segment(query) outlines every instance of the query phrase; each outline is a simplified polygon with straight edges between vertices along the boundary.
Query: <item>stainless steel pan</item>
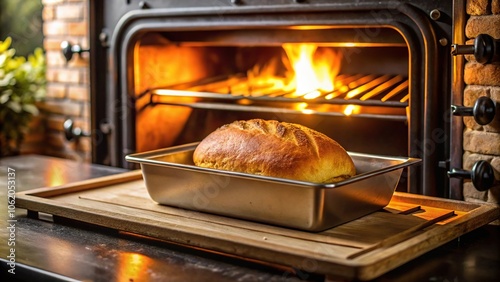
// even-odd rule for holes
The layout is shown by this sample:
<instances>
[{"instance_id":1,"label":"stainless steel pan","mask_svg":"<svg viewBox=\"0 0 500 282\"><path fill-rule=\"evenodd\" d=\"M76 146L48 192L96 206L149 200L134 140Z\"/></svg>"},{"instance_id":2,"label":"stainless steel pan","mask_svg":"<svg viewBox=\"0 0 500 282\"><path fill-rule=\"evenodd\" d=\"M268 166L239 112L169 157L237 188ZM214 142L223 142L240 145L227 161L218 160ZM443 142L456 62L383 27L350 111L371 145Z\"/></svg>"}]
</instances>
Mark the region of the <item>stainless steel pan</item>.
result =
<instances>
[{"instance_id":1,"label":"stainless steel pan","mask_svg":"<svg viewBox=\"0 0 500 282\"><path fill-rule=\"evenodd\" d=\"M193 164L192 155L198 142L174 147L126 156L126 161L140 163L147 190L150 196L156 203L172 206L282 226L310 231L321 231L360 217L381 209L389 203L405 167L419 163L420 159L401 157L391 157L349 152L356 166L357 174L350 179L335 183L314 183L197 167Z\"/></svg>"}]
</instances>

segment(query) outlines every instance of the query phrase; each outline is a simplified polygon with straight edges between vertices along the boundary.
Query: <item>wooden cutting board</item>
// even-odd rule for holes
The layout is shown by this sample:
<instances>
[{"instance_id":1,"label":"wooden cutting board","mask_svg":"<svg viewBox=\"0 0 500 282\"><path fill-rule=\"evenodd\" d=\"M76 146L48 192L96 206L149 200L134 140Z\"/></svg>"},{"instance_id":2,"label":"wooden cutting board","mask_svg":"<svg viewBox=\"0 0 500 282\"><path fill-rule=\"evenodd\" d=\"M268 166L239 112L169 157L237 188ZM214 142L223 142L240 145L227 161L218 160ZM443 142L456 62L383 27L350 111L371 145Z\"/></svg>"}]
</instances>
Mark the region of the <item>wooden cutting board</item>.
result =
<instances>
[{"instance_id":1,"label":"wooden cutting board","mask_svg":"<svg viewBox=\"0 0 500 282\"><path fill-rule=\"evenodd\" d=\"M16 207L28 209L31 213L41 212L76 220L182 244L287 266L301 271L323 274L333 278L365 280L373 279L441 245L500 217L500 208L495 205L473 203L401 193L395 193L389 205L382 210L325 231L315 233L290 229L156 204L149 197L139 170L116 175L103 177L52 188L44 188L18 193L16 197Z\"/></svg>"}]
</instances>

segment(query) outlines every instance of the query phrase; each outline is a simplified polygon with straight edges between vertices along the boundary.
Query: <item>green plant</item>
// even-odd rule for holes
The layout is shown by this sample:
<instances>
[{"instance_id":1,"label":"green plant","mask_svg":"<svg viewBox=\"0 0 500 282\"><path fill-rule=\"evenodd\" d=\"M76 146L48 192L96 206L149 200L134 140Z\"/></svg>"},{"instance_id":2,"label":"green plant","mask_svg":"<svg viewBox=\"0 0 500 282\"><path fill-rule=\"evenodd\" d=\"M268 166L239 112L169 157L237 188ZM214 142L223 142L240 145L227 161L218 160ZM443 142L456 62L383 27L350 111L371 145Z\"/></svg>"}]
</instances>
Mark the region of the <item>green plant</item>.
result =
<instances>
[{"instance_id":1,"label":"green plant","mask_svg":"<svg viewBox=\"0 0 500 282\"><path fill-rule=\"evenodd\" d=\"M10 48L12 39L8 36L5 41L0 41L0 156L11 155L17 153L27 131L29 123L33 117L38 114L38 109L36 103L43 99L46 91L45 87L46 83L45 72L45 58L42 49L38 48L27 58L20 56L15 56L15 49Z\"/></svg>"}]
</instances>

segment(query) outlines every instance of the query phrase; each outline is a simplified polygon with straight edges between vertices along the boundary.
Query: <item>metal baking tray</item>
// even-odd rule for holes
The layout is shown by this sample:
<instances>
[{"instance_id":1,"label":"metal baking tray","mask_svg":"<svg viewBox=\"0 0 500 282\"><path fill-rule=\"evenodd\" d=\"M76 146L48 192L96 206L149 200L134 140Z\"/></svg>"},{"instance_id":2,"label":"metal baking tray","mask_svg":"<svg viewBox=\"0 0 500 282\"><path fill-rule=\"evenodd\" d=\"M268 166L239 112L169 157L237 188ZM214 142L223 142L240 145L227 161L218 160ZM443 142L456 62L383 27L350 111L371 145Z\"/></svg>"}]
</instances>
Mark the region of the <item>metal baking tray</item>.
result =
<instances>
[{"instance_id":1,"label":"metal baking tray","mask_svg":"<svg viewBox=\"0 0 500 282\"><path fill-rule=\"evenodd\" d=\"M353 160L358 173L350 179L334 183L315 183L198 167L192 162L192 155L198 143L189 144L126 156L127 161L140 164L146 187L151 198L157 203L197 211L210 213L309 231L321 231L361 217L385 207L390 201L398 183L404 168L419 163L421 159L402 157L392 157L348 152Z\"/></svg>"}]
</instances>

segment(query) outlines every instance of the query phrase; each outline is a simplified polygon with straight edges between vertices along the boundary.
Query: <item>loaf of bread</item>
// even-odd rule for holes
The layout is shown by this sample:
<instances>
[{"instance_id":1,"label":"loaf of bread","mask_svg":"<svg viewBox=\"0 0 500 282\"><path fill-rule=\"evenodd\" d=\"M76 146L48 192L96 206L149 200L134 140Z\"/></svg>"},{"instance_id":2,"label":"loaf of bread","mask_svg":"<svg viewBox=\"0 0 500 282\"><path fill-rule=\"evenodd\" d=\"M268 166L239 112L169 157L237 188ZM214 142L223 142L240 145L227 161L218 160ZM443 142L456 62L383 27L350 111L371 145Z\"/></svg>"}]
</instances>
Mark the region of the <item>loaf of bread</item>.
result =
<instances>
[{"instance_id":1,"label":"loaf of bread","mask_svg":"<svg viewBox=\"0 0 500 282\"><path fill-rule=\"evenodd\" d=\"M246 121L238 121L222 126L210 134L200 142L193 154L193 160L196 166L282 178L319 183L330 183L344 180L355 175L356 171L352 160L343 147L326 135L301 125L271 120L253 119Z\"/></svg>"}]
</instances>

